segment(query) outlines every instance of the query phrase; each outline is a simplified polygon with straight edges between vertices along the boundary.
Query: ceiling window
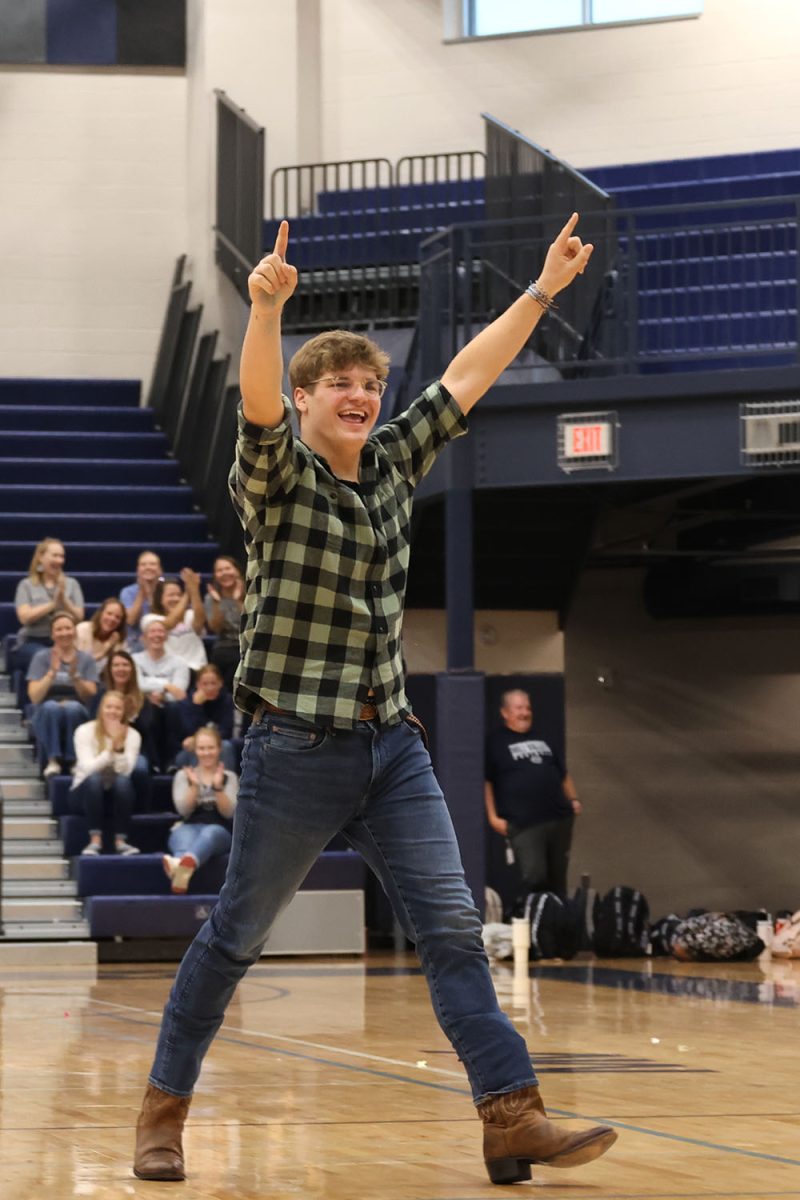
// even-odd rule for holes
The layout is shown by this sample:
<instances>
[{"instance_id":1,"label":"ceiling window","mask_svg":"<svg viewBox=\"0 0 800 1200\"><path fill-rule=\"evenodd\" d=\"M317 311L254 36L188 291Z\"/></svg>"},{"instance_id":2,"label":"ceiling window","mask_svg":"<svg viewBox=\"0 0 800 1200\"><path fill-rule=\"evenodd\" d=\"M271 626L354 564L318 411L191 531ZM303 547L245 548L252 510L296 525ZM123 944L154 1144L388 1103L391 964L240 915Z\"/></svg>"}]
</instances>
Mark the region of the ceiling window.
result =
<instances>
[{"instance_id":1,"label":"ceiling window","mask_svg":"<svg viewBox=\"0 0 800 1200\"><path fill-rule=\"evenodd\" d=\"M483 37L558 29L569 29L610 24L643 22L700 16L703 8L702 0L468 0L465 7L466 25L465 34L469 37Z\"/></svg>"}]
</instances>

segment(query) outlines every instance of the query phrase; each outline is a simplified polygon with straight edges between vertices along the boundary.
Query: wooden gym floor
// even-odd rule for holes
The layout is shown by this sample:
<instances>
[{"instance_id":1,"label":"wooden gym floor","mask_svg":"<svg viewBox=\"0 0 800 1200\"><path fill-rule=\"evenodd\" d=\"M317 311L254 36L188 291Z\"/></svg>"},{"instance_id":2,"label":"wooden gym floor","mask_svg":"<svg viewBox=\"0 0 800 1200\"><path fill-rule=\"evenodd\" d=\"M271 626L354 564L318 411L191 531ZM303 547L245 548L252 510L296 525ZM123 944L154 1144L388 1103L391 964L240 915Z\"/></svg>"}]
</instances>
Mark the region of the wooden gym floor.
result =
<instances>
[{"instance_id":1,"label":"wooden gym floor","mask_svg":"<svg viewBox=\"0 0 800 1200\"><path fill-rule=\"evenodd\" d=\"M537 1200L655 1200L800 1198L800 964L703 965L575 962L532 968L530 984L515 988L509 969L496 969L500 999L532 1048L549 1112L566 1123L602 1119L617 1125L621 1138L604 1159L570 1172L534 1167L533 1182L501 1190L489 1184L482 1167L480 1130L461 1069L432 1017L423 980L412 958L373 954L365 960L265 960L249 973L229 1009L226 1023L208 1055L191 1110L185 1141L189 1179L183 1184L137 1182L130 1170L133 1129L163 1003L175 969L170 965L108 965L95 968L5 968L0 971L0 1196L5 1200L130 1197L205 1200L318 1197L330 1200L470 1200L518 1194Z\"/></svg>"}]
</instances>

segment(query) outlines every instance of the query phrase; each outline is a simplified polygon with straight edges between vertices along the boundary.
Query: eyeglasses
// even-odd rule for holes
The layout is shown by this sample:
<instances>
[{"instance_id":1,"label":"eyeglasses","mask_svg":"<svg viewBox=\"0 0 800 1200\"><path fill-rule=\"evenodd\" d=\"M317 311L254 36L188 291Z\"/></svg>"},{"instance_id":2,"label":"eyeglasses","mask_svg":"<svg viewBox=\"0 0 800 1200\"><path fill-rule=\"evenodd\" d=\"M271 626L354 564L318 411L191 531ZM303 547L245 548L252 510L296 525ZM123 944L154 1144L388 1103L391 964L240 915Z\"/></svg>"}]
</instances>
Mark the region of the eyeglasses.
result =
<instances>
[{"instance_id":1,"label":"eyeglasses","mask_svg":"<svg viewBox=\"0 0 800 1200\"><path fill-rule=\"evenodd\" d=\"M320 383L329 384L338 395L345 396L359 387L363 388L367 395L373 398L380 399L386 391L387 385L386 380L372 379L361 381L351 379L343 376L337 377L325 377L309 382L305 387L311 387Z\"/></svg>"}]
</instances>

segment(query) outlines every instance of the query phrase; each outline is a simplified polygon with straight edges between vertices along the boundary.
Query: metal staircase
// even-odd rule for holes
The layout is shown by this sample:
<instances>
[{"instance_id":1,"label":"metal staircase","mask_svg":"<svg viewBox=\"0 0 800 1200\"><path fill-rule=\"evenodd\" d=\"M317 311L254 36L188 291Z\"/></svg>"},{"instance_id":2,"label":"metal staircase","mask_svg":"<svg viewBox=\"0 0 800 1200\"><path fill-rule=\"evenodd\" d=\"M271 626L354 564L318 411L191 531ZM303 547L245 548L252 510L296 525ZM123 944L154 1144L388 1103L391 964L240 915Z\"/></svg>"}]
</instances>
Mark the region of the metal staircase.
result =
<instances>
[{"instance_id":1,"label":"metal staircase","mask_svg":"<svg viewBox=\"0 0 800 1200\"><path fill-rule=\"evenodd\" d=\"M2 797L2 941L83 940L89 937L88 926L82 915L82 907L58 833L57 824L50 815L50 808L30 744L12 693L8 675L0 675L0 793Z\"/></svg>"}]
</instances>

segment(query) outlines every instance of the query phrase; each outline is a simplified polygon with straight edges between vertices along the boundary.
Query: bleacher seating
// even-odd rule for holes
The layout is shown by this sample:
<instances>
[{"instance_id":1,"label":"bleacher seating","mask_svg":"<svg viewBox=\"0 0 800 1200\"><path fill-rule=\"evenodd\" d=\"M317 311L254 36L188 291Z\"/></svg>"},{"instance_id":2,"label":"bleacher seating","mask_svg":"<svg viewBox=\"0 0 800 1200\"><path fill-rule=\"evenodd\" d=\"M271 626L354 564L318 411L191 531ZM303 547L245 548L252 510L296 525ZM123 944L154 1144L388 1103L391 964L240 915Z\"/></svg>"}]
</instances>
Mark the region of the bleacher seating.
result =
<instances>
[{"instance_id":1,"label":"bleacher seating","mask_svg":"<svg viewBox=\"0 0 800 1200\"><path fill-rule=\"evenodd\" d=\"M194 510L192 492L181 480L178 464L167 456L168 446L164 435L154 427L152 411L139 407L139 382L130 381L28 380L0 379L0 563L0 636L17 629L13 600L15 585L27 571L34 545L45 535L64 539L67 552L66 572L77 577L83 588L88 612L133 579L138 552L146 546L160 553L167 571L189 566L207 573L218 547L210 540L206 516Z\"/></svg>"},{"instance_id":2,"label":"bleacher seating","mask_svg":"<svg viewBox=\"0 0 800 1200\"><path fill-rule=\"evenodd\" d=\"M623 259L633 251L636 265L637 345L646 370L648 356L653 359L650 370L669 371L725 366L751 366L765 348L771 348L770 365L792 363L797 339L797 197L800 193L800 149L757 153L590 168L584 174L615 197L619 210L634 210L634 247L630 245L631 225L621 220L618 241ZM682 206L671 213L662 206Z\"/></svg>"},{"instance_id":3,"label":"bleacher seating","mask_svg":"<svg viewBox=\"0 0 800 1200\"><path fill-rule=\"evenodd\" d=\"M62 538L67 552L66 571L82 583L88 615L107 595L114 595L134 577L136 557L145 546L159 552L167 571L190 565L207 576L218 547L210 540L205 516L194 510L191 488L181 481L178 462L167 457L167 441L154 425L152 411L138 407L139 385L128 381L0 380L0 635L8 648L17 626L13 600L16 583L26 574L34 545L46 535ZM128 858L113 853L113 828L103 828L104 853L99 857L80 856L89 836L86 818L69 811L70 776L56 776L48 781L50 808L83 899L92 937L187 937L194 934L212 907L224 879L227 857L213 859L195 873L187 896L173 895L161 864L170 829L176 818L171 799L172 776L152 776L145 786L132 819L130 840L142 853ZM363 949L363 896L365 869L361 858L337 841L324 853L307 878L302 922L288 923L275 943L285 952L351 952ZM309 943L304 928L318 921L320 940ZM329 911L329 893L340 892L343 902ZM238 758L242 741L233 739Z\"/></svg>"},{"instance_id":4,"label":"bleacher seating","mask_svg":"<svg viewBox=\"0 0 800 1200\"><path fill-rule=\"evenodd\" d=\"M437 182L322 192L317 196L317 212L291 219L293 262L300 270L414 264L418 261L420 241L436 231L454 224L482 221L485 215L484 182L481 177ZM263 242L266 251L274 244L278 221L264 221Z\"/></svg>"}]
</instances>

